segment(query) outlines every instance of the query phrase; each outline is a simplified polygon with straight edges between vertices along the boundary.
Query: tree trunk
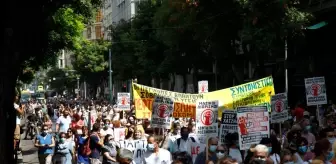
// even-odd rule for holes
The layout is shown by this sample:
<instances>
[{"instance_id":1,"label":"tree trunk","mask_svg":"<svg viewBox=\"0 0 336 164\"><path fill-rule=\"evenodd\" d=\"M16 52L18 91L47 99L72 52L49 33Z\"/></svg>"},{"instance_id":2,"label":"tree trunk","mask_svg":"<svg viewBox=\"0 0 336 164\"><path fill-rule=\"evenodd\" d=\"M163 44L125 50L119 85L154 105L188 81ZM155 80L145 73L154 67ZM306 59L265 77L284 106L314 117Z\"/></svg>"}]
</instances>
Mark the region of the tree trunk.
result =
<instances>
[{"instance_id":1,"label":"tree trunk","mask_svg":"<svg viewBox=\"0 0 336 164\"><path fill-rule=\"evenodd\" d=\"M188 73L184 73L183 76L183 93L186 93L187 89L187 83L188 85L187 81L187 77Z\"/></svg>"},{"instance_id":2,"label":"tree trunk","mask_svg":"<svg viewBox=\"0 0 336 164\"><path fill-rule=\"evenodd\" d=\"M171 81L170 90L172 91L176 91L174 90L175 84L175 73L170 74L171 78L170 77Z\"/></svg>"},{"instance_id":3,"label":"tree trunk","mask_svg":"<svg viewBox=\"0 0 336 164\"><path fill-rule=\"evenodd\" d=\"M14 159L14 131L16 123L16 113L13 105L15 94L15 88L20 66L20 64L18 61L19 53L14 53L15 48L14 48L11 36L6 36L9 37L4 40L8 42L5 45L5 49L2 55L0 55L0 69L3 73L0 73L0 127L1 131L0 136L0 163L5 164L9 164L18 163Z\"/></svg>"}]
</instances>

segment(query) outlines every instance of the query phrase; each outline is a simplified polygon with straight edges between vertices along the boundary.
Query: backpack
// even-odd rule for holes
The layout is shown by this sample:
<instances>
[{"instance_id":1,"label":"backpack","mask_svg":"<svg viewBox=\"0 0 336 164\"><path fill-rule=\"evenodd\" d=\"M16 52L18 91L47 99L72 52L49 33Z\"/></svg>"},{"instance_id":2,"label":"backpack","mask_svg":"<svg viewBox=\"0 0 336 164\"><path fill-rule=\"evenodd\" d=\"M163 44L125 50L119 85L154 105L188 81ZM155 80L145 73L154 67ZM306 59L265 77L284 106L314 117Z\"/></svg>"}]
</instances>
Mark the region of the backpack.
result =
<instances>
[{"instance_id":1,"label":"backpack","mask_svg":"<svg viewBox=\"0 0 336 164\"><path fill-rule=\"evenodd\" d=\"M90 135L90 138L89 136L83 145L81 149L81 153L86 156L89 156L91 153L92 152L90 146L90 140L92 135Z\"/></svg>"},{"instance_id":2,"label":"backpack","mask_svg":"<svg viewBox=\"0 0 336 164\"><path fill-rule=\"evenodd\" d=\"M177 145L179 150L181 139L182 138L178 138L177 141ZM191 142L196 142L196 140L192 137L188 137L193 141Z\"/></svg>"}]
</instances>

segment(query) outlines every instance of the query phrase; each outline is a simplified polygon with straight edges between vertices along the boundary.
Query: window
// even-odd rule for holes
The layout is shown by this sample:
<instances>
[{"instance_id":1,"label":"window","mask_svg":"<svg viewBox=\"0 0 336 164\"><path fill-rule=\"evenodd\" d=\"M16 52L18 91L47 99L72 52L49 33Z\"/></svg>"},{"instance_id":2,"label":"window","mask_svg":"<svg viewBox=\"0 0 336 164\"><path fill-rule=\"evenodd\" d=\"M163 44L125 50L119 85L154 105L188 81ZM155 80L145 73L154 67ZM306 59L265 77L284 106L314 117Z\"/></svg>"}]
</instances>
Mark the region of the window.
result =
<instances>
[{"instance_id":1,"label":"window","mask_svg":"<svg viewBox=\"0 0 336 164\"><path fill-rule=\"evenodd\" d=\"M87 27L87 39L91 39L92 35L91 37L91 27Z\"/></svg>"},{"instance_id":2,"label":"window","mask_svg":"<svg viewBox=\"0 0 336 164\"><path fill-rule=\"evenodd\" d=\"M96 25L95 28L96 39L101 39L102 37L102 32L101 27L102 29L101 25Z\"/></svg>"},{"instance_id":3,"label":"window","mask_svg":"<svg viewBox=\"0 0 336 164\"><path fill-rule=\"evenodd\" d=\"M102 20L102 12L103 11L99 10L96 16L96 22L101 22Z\"/></svg>"}]
</instances>

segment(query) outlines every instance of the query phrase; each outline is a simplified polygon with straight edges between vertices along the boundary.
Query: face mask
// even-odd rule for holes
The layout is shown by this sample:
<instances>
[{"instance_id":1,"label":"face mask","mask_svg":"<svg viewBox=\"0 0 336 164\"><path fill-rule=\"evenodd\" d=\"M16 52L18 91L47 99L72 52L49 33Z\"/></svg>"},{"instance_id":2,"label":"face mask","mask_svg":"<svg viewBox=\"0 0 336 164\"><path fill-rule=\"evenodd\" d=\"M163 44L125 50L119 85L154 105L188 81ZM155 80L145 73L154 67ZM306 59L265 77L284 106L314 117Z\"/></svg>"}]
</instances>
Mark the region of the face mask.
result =
<instances>
[{"instance_id":1,"label":"face mask","mask_svg":"<svg viewBox=\"0 0 336 164\"><path fill-rule=\"evenodd\" d=\"M268 147L268 153L270 154L272 151L272 147Z\"/></svg>"},{"instance_id":2,"label":"face mask","mask_svg":"<svg viewBox=\"0 0 336 164\"><path fill-rule=\"evenodd\" d=\"M298 149L299 152L302 153L306 153L308 149L308 147L306 146L300 146Z\"/></svg>"},{"instance_id":3,"label":"face mask","mask_svg":"<svg viewBox=\"0 0 336 164\"><path fill-rule=\"evenodd\" d=\"M294 162L292 161L288 162L283 163L285 164L294 164Z\"/></svg>"},{"instance_id":4,"label":"face mask","mask_svg":"<svg viewBox=\"0 0 336 164\"><path fill-rule=\"evenodd\" d=\"M331 150L326 157L326 161L329 161L333 158L334 154Z\"/></svg>"},{"instance_id":5,"label":"face mask","mask_svg":"<svg viewBox=\"0 0 336 164\"><path fill-rule=\"evenodd\" d=\"M42 136L46 136L47 135L47 131L43 131L41 134Z\"/></svg>"},{"instance_id":6,"label":"face mask","mask_svg":"<svg viewBox=\"0 0 336 164\"><path fill-rule=\"evenodd\" d=\"M60 143L64 143L65 142L65 138L60 138Z\"/></svg>"},{"instance_id":7,"label":"face mask","mask_svg":"<svg viewBox=\"0 0 336 164\"><path fill-rule=\"evenodd\" d=\"M154 151L154 144L147 144L147 150L152 151Z\"/></svg>"},{"instance_id":8,"label":"face mask","mask_svg":"<svg viewBox=\"0 0 336 164\"><path fill-rule=\"evenodd\" d=\"M310 132L312 127L309 125L310 126L306 126L304 130L306 132Z\"/></svg>"},{"instance_id":9,"label":"face mask","mask_svg":"<svg viewBox=\"0 0 336 164\"><path fill-rule=\"evenodd\" d=\"M210 145L209 150L211 152L216 152L217 146L215 145Z\"/></svg>"},{"instance_id":10,"label":"face mask","mask_svg":"<svg viewBox=\"0 0 336 164\"><path fill-rule=\"evenodd\" d=\"M309 146L310 151L311 150L314 150L314 146Z\"/></svg>"},{"instance_id":11,"label":"face mask","mask_svg":"<svg viewBox=\"0 0 336 164\"><path fill-rule=\"evenodd\" d=\"M335 141L335 138L328 138L329 141L332 145Z\"/></svg>"},{"instance_id":12,"label":"face mask","mask_svg":"<svg viewBox=\"0 0 336 164\"><path fill-rule=\"evenodd\" d=\"M253 159L254 164L255 163L262 164L266 164L266 159L264 158L260 158L256 159Z\"/></svg>"},{"instance_id":13,"label":"face mask","mask_svg":"<svg viewBox=\"0 0 336 164\"><path fill-rule=\"evenodd\" d=\"M216 154L217 158L218 159L222 159L220 158L224 157L224 153L219 152Z\"/></svg>"},{"instance_id":14,"label":"face mask","mask_svg":"<svg viewBox=\"0 0 336 164\"><path fill-rule=\"evenodd\" d=\"M181 138L184 140L187 140L189 136L189 134L181 134Z\"/></svg>"}]
</instances>

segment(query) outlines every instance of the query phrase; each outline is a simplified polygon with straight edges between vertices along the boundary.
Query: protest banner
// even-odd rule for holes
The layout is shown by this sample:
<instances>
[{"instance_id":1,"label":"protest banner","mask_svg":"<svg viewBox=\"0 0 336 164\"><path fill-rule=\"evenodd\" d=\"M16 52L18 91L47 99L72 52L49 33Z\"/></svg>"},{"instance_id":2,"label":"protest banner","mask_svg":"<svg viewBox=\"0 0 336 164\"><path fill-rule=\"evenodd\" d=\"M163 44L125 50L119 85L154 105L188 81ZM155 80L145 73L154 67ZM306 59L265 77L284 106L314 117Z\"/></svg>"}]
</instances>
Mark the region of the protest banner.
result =
<instances>
[{"instance_id":1,"label":"protest banner","mask_svg":"<svg viewBox=\"0 0 336 164\"><path fill-rule=\"evenodd\" d=\"M273 95L271 99L272 108L271 117L271 122L274 123L280 123L284 121L288 120L287 99L287 94L285 93L278 93L280 94Z\"/></svg>"},{"instance_id":2,"label":"protest banner","mask_svg":"<svg viewBox=\"0 0 336 164\"><path fill-rule=\"evenodd\" d=\"M190 148L191 155L193 163L195 163L195 162L197 155L204 151L205 151L205 146L206 148L205 144L197 143L193 143Z\"/></svg>"},{"instance_id":3,"label":"protest banner","mask_svg":"<svg viewBox=\"0 0 336 164\"><path fill-rule=\"evenodd\" d=\"M147 141L145 140L123 140L125 141L121 141L117 142L117 146L121 148L125 148L133 152L134 154L133 159L135 162L136 163L141 163L142 161L141 162L144 153L146 150L147 145Z\"/></svg>"},{"instance_id":4,"label":"protest banner","mask_svg":"<svg viewBox=\"0 0 336 164\"><path fill-rule=\"evenodd\" d=\"M200 138L208 136L218 136L218 121L217 123L218 115L218 101L216 100L210 101L202 100L198 100L196 103L196 133L199 139Z\"/></svg>"},{"instance_id":5,"label":"protest banner","mask_svg":"<svg viewBox=\"0 0 336 164\"><path fill-rule=\"evenodd\" d=\"M130 110L130 93L119 93L121 92L117 93L117 97L118 101L117 103L117 107L119 110L128 111Z\"/></svg>"},{"instance_id":6,"label":"protest banner","mask_svg":"<svg viewBox=\"0 0 336 164\"><path fill-rule=\"evenodd\" d=\"M225 143L225 136L230 133L238 133L237 119L237 115L236 111L230 110L224 110L222 113L221 123L220 130L220 135L219 133L220 139L220 143L223 144Z\"/></svg>"},{"instance_id":7,"label":"protest banner","mask_svg":"<svg viewBox=\"0 0 336 164\"><path fill-rule=\"evenodd\" d=\"M234 109L241 106L251 106L266 105L270 111L271 107L271 103L270 105L271 96L274 95L274 90L273 81L272 77L266 77L266 78L240 85L229 88L206 93L196 94L191 94L174 92L166 90L159 89L138 84L134 83L132 84L133 94L133 99L136 110L136 118L141 119L151 118L152 108L153 102L155 96L160 96L168 98L172 98L174 103L174 108L173 117L178 118L178 117L182 118L195 117L195 104L197 100L218 100L219 104L219 112L218 114L221 118L221 110L228 109Z\"/></svg>"},{"instance_id":8,"label":"protest banner","mask_svg":"<svg viewBox=\"0 0 336 164\"><path fill-rule=\"evenodd\" d=\"M239 140L240 150L246 150L250 148L252 144L258 144L261 140L263 138L267 138L270 136L269 133L269 114L266 106L252 106L248 107L238 107L237 110L237 116L238 128Z\"/></svg>"},{"instance_id":9,"label":"protest banner","mask_svg":"<svg viewBox=\"0 0 336 164\"><path fill-rule=\"evenodd\" d=\"M151 120L151 127L160 128L170 129L171 125L171 122L170 117L173 112L174 107L174 103L172 99L171 98L167 98L160 96L156 96L153 103L152 117Z\"/></svg>"},{"instance_id":10,"label":"protest banner","mask_svg":"<svg viewBox=\"0 0 336 164\"><path fill-rule=\"evenodd\" d=\"M207 93L208 91L208 81L206 80L202 81L198 81L198 93Z\"/></svg>"},{"instance_id":11,"label":"protest banner","mask_svg":"<svg viewBox=\"0 0 336 164\"><path fill-rule=\"evenodd\" d=\"M312 78L306 78L305 81L306 94L307 106L310 106L327 104L327 100L326 89L325 81L324 77L314 77Z\"/></svg>"},{"instance_id":12,"label":"protest banner","mask_svg":"<svg viewBox=\"0 0 336 164\"><path fill-rule=\"evenodd\" d=\"M125 128L114 128L114 140L116 141L120 141L125 140Z\"/></svg>"}]
</instances>

